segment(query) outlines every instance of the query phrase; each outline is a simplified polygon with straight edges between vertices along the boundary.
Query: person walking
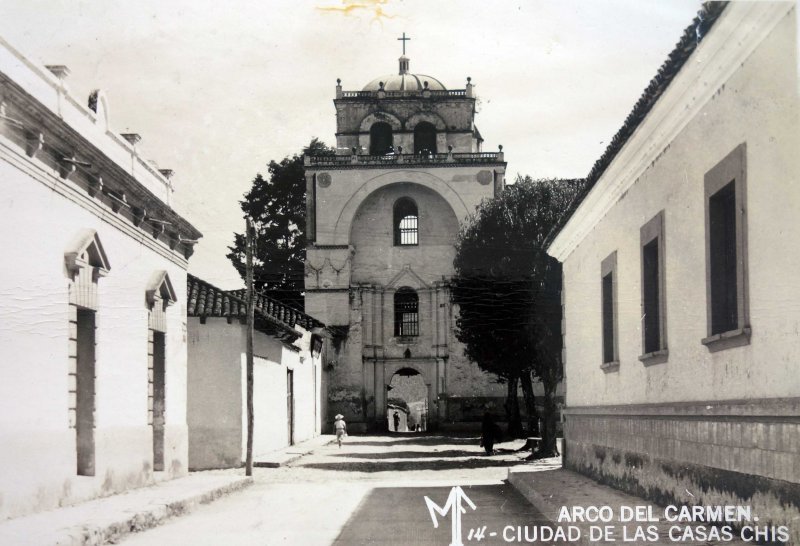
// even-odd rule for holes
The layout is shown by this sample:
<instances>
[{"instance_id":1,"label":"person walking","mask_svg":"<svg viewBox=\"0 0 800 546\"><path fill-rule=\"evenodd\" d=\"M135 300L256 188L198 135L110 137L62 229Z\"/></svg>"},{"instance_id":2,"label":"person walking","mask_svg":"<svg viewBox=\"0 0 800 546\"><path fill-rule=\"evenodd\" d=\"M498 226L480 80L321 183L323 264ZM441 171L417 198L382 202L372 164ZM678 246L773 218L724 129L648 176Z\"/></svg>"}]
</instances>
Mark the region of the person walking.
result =
<instances>
[{"instance_id":1,"label":"person walking","mask_svg":"<svg viewBox=\"0 0 800 546\"><path fill-rule=\"evenodd\" d=\"M396 410L393 415L394 430L397 432L398 430L399 432L399 427L400 419L399 414Z\"/></svg>"},{"instance_id":2,"label":"person walking","mask_svg":"<svg viewBox=\"0 0 800 546\"><path fill-rule=\"evenodd\" d=\"M346 422L345 422L342 414L338 414L335 416L334 427L337 441L339 448L341 448L343 436L344 437L347 435Z\"/></svg>"}]
</instances>

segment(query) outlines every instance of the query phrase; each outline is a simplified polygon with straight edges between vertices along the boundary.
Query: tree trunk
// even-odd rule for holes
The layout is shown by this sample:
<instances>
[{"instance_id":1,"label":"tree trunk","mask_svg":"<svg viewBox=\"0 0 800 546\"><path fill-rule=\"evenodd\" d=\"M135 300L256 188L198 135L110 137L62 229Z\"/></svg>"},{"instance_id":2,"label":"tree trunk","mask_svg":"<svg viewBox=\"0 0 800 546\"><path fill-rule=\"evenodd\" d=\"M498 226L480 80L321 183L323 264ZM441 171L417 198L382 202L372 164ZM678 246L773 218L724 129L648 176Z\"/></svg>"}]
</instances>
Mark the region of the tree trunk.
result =
<instances>
[{"instance_id":1,"label":"tree trunk","mask_svg":"<svg viewBox=\"0 0 800 546\"><path fill-rule=\"evenodd\" d=\"M519 378L515 376L508 379L507 384L507 398L505 404L506 413L508 424L507 434L512 438L519 438L524 436L517 391L518 387Z\"/></svg>"},{"instance_id":2,"label":"tree trunk","mask_svg":"<svg viewBox=\"0 0 800 546\"><path fill-rule=\"evenodd\" d=\"M527 436L539 436L540 432L539 427L539 416L535 404L535 397L532 383L531 374L528 372L524 372L520 378L528 419Z\"/></svg>"},{"instance_id":3,"label":"tree trunk","mask_svg":"<svg viewBox=\"0 0 800 546\"><path fill-rule=\"evenodd\" d=\"M542 440L537 458L555 457L559 455L557 444L557 414L558 410L555 398L558 381L553 373L544 373L542 379L544 390L543 401Z\"/></svg>"}]
</instances>

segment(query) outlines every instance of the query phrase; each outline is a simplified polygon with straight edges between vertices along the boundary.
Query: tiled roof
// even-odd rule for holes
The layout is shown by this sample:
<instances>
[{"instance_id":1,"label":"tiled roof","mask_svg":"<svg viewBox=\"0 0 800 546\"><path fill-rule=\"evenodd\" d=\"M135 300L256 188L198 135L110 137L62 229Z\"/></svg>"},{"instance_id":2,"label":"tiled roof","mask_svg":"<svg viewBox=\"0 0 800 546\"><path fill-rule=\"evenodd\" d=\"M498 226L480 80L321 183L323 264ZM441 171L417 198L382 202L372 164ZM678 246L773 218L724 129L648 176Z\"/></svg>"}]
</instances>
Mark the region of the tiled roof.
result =
<instances>
[{"instance_id":1,"label":"tiled roof","mask_svg":"<svg viewBox=\"0 0 800 546\"><path fill-rule=\"evenodd\" d=\"M191 317L217 317L244 320L247 315L247 306L242 291L225 291L190 274L187 274L187 315ZM301 335L294 327L296 323L308 330L317 327L324 327L324 324L309 316L262 294L257 294L255 307L256 329L270 335L274 335L285 341L292 341Z\"/></svg>"},{"instance_id":2,"label":"tiled roof","mask_svg":"<svg viewBox=\"0 0 800 546\"><path fill-rule=\"evenodd\" d=\"M710 1L704 3L698 14L684 32L673 50L644 91L621 127L615 135L601 157L596 161L587 177L584 189L576 198L547 238L545 246L549 245L569 219L648 114L718 18L727 6L728 1Z\"/></svg>"}]
</instances>

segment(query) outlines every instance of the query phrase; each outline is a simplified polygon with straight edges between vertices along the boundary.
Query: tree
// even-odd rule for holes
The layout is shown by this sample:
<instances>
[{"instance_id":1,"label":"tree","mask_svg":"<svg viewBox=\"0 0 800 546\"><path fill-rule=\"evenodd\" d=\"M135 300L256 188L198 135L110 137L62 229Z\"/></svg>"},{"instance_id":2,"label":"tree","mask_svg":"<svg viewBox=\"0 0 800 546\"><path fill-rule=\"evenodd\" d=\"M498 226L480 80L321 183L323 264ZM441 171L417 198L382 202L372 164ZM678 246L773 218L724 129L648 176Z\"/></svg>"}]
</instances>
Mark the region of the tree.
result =
<instances>
[{"instance_id":1,"label":"tree","mask_svg":"<svg viewBox=\"0 0 800 546\"><path fill-rule=\"evenodd\" d=\"M271 296L299 310L303 310L304 270L306 239L306 187L303 164L303 155L333 155L336 151L315 138L300 153L285 157L281 162L271 161L268 166L269 178L264 178L259 172L254 179L251 188L239 204L245 215L253 220L257 240L254 270L254 284L256 291L269 291ZM234 242L227 255L241 276L245 279L245 234L234 233Z\"/></svg>"},{"instance_id":2,"label":"tree","mask_svg":"<svg viewBox=\"0 0 800 546\"><path fill-rule=\"evenodd\" d=\"M496 374L508 384L507 411L511 434L516 435L521 431L517 400L517 385L521 385L529 419L527 433L537 433L538 420L532 386L532 377L541 379L544 387L541 457L556 454L555 405L555 388L564 375L560 360L561 344L561 273L560 264L546 253L545 245L550 232L558 226L562 216L584 184L584 180L534 180L529 177L518 177L515 184L507 186L501 195L483 203L458 233L455 272L451 290L453 301L459 308L456 336L465 346L466 355L486 371Z\"/></svg>"}]
</instances>

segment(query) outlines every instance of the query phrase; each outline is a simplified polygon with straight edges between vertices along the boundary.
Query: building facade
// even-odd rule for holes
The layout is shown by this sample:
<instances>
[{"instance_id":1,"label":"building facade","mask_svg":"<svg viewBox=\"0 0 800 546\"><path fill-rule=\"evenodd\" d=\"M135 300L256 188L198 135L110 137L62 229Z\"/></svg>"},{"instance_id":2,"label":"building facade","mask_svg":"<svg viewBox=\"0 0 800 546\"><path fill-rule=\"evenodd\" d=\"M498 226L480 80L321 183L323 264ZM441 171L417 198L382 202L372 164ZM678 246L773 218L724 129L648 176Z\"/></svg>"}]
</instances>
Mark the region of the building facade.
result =
<instances>
[{"instance_id":1,"label":"building facade","mask_svg":"<svg viewBox=\"0 0 800 546\"><path fill-rule=\"evenodd\" d=\"M189 469L239 468L246 459L247 428L246 363L246 302L235 294L223 291L189 274L188 281L188 393ZM260 294L255 307L254 358L254 460L257 465L260 455L318 436L321 430L323 373L321 364L324 344L324 325L310 317Z\"/></svg>"},{"instance_id":2,"label":"building facade","mask_svg":"<svg viewBox=\"0 0 800 546\"><path fill-rule=\"evenodd\" d=\"M460 225L482 200L496 195L503 189L506 164L502 152L482 152L482 138L475 125L475 98L469 78L464 89L447 89L436 78L411 73L407 56L400 59L398 73L373 80L360 91L344 91L339 81L336 88L337 156L305 157L307 201L306 311L329 326L339 326L347 332L336 358L325 364L330 368L329 405L331 414L343 413L351 430L386 429L388 390L394 375L421 375L427 390L427 426L432 427L478 421L487 404L501 409L504 390L466 358L453 333L456 314L450 303L448 281L453 273L454 242Z\"/></svg>"},{"instance_id":3,"label":"building facade","mask_svg":"<svg viewBox=\"0 0 800 546\"><path fill-rule=\"evenodd\" d=\"M4 317L0 339L5 355L0 374L0 518L13 517L69 504L187 473L186 378L186 322L179 301L185 301L186 264L200 233L171 208L170 172L156 170L137 154L138 135L118 135L109 128L107 101L102 92L93 92L86 105L69 94L65 80L69 70L62 66L40 67L0 39L0 183L3 195L0 240L12 258L3 269L4 290L0 296Z\"/></svg>"},{"instance_id":4,"label":"building facade","mask_svg":"<svg viewBox=\"0 0 800 546\"><path fill-rule=\"evenodd\" d=\"M796 544L800 538L800 379L799 369L800 287L796 281L800 255L793 247L800 234L796 216L800 208L800 161L800 105L798 98L796 5L792 3L710 3L686 33L589 177L589 190L547 251L563 263L566 374L568 378L565 442L565 466L657 501L667 503L751 506L761 526L789 525Z\"/></svg>"}]
</instances>

